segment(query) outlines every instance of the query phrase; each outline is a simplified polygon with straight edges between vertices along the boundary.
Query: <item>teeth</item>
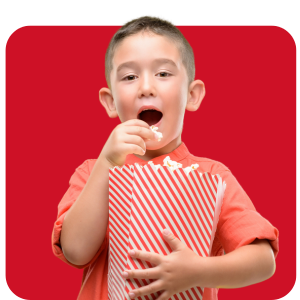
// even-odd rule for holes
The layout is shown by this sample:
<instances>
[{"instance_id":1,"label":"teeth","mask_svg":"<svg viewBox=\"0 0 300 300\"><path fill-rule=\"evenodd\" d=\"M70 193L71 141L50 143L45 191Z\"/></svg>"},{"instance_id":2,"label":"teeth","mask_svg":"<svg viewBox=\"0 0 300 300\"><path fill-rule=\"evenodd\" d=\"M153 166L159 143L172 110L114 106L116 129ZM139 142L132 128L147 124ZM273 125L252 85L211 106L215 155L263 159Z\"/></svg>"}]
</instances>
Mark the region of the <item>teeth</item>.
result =
<instances>
[{"instance_id":1,"label":"teeth","mask_svg":"<svg viewBox=\"0 0 300 300\"><path fill-rule=\"evenodd\" d=\"M142 111L151 110L156 110L154 109L145 109Z\"/></svg>"}]
</instances>

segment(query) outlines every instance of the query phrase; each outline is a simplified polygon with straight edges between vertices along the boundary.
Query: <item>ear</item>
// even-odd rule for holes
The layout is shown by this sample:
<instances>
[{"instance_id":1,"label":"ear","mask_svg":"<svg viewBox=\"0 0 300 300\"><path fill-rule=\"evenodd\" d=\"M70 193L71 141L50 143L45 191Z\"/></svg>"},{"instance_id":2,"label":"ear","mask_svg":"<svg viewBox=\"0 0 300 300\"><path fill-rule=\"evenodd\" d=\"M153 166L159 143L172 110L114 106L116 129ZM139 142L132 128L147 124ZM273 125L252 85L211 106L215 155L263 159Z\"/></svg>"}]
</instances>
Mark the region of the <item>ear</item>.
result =
<instances>
[{"instance_id":1,"label":"ear","mask_svg":"<svg viewBox=\"0 0 300 300\"><path fill-rule=\"evenodd\" d=\"M186 108L188 111L196 111L199 107L205 95L205 88L204 83L200 80L195 80L190 84L189 89L188 97L187 101Z\"/></svg>"},{"instance_id":2,"label":"ear","mask_svg":"<svg viewBox=\"0 0 300 300\"><path fill-rule=\"evenodd\" d=\"M112 95L111 90L107 88L101 88L99 92L99 98L100 102L103 106L105 109L107 113L110 118L114 118L118 117L118 114L116 109L115 102Z\"/></svg>"}]
</instances>

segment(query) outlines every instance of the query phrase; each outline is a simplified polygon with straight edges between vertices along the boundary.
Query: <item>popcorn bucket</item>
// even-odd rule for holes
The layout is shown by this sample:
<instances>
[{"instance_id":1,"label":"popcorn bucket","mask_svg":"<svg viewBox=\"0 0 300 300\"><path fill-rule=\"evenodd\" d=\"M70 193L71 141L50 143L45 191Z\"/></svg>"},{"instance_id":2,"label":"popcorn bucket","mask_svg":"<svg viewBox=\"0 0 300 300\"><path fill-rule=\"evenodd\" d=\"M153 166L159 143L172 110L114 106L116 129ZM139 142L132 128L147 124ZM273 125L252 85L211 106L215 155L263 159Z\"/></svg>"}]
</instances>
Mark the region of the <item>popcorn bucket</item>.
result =
<instances>
[{"instance_id":1,"label":"popcorn bucket","mask_svg":"<svg viewBox=\"0 0 300 300\"><path fill-rule=\"evenodd\" d=\"M210 255L213 241L218 221L226 185L218 174L213 175L208 172L202 173L190 167L184 169L180 167L174 169L166 164L164 166L148 164L143 167L137 164L127 165L110 169L109 178L109 252L108 291L110 300L119 300L130 299L128 293L132 290L149 284L155 280L149 279L132 279L124 280L121 274L126 269L145 269L155 267L150 262L134 259L128 255L128 251L133 248L166 255L173 251L163 239L162 232L163 228L169 228L173 234L193 251L200 256L206 257ZM204 287L193 287L186 291L174 295L169 299L202 299ZM162 291L144 296L137 298L147 300L157 299Z\"/></svg>"}]
</instances>

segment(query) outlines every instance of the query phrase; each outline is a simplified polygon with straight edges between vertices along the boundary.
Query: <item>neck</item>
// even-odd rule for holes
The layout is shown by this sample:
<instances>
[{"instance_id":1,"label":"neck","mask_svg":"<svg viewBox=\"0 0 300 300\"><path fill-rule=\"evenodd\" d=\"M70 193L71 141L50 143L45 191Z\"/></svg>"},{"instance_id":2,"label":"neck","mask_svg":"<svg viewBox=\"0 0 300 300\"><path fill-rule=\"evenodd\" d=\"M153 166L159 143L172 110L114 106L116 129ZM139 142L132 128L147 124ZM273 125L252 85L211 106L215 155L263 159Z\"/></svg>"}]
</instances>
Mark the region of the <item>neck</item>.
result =
<instances>
[{"instance_id":1,"label":"neck","mask_svg":"<svg viewBox=\"0 0 300 300\"><path fill-rule=\"evenodd\" d=\"M161 148L154 150L146 150L145 154L142 156L135 154L134 155L139 158L146 161L149 161L156 157L166 154L167 154L173 151L178 147L179 147L182 141L181 140L181 135L178 136L178 137L173 140L165 146Z\"/></svg>"}]
</instances>

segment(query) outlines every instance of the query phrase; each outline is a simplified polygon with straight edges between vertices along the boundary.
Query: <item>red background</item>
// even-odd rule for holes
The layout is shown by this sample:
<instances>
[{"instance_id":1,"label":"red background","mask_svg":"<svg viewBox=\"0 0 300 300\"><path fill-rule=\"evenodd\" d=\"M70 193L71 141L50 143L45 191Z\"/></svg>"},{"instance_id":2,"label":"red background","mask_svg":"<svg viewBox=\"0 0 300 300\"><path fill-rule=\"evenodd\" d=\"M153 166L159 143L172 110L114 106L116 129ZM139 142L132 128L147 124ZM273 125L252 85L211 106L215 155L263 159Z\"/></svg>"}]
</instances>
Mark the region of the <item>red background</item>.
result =
<instances>
[{"instance_id":1,"label":"red background","mask_svg":"<svg viewBox=\"0 0 300 300\"><path fill-rule=\"evenodd\" d=\"M110 119L98 99L98 92L106 83L104 73L104 55L110 39L119 26L86 27L24 27L14 32L8 41L6 51L7 100L6 105L6 191L7 195L6 228L6 276L9 287L19 297L32 300L43 299L76 299L80 288L82 271L68 266L53 255L51 248L51 234L57 213L57 205L68 188L68 182L75 169L87 159L97 158L111 131L119 123L119 119ZM182 138L192 154L217 160L229 167L253 202L258 212L271 222L280 231L280 249L276 262L277 267L274 276L267 281L240 289L223 289L219 291L219 299L267 300L282 298L292 289L296 278L296 48L293 38L282 28L269 26L260 27L178 26L194 49L196 66L196 79L201 79L206 85L206 96L197 112L186 112Z\"/></svg>"}]
</instances>

